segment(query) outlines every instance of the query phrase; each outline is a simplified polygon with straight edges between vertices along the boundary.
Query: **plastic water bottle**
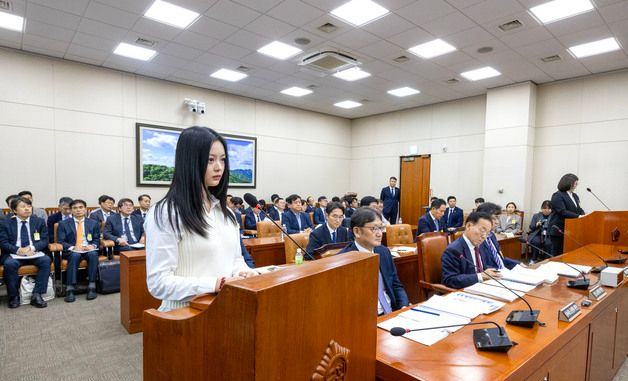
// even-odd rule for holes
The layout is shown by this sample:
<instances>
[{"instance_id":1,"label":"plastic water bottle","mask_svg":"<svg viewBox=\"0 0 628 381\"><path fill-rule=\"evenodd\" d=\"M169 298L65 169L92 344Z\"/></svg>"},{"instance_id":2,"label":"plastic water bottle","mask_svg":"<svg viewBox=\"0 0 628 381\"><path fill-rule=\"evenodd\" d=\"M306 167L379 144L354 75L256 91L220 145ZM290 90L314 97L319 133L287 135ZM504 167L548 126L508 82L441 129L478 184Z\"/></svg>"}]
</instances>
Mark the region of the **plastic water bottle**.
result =
<instances>
[{"instance_id":1,"label":"plastic water bottle","mask_svg":"<svg viewBox=\"0 0 628 381\"><path fill-rule=\"evenodd\" d=\"M302 264L303 262L303 256L302 252L300 248L298 248L295 255L295 264L298 265Z\"/></svg>"},{"instance_id":2,"label":"plastic water bottle","mask_svg":"<svg viewBox=\"0 0 628 381\"><path fill-rule=\"evenodd\" d=\"M403 222L402 223L402 219L400 216L398 219L398 224L402 224Z\"/></svg>"},{"instance_id":3,"label":"plastic water bottle","mask_svg":"<svg viewBox=\"0 0 628 381\"><path fill-rule=\"evenodd\" d=\"M284 223L282 226L281 236L281 240L283 241L285 237L284 238L284 233L286 230L286 226Z\"/></svg>"}]
</instances>

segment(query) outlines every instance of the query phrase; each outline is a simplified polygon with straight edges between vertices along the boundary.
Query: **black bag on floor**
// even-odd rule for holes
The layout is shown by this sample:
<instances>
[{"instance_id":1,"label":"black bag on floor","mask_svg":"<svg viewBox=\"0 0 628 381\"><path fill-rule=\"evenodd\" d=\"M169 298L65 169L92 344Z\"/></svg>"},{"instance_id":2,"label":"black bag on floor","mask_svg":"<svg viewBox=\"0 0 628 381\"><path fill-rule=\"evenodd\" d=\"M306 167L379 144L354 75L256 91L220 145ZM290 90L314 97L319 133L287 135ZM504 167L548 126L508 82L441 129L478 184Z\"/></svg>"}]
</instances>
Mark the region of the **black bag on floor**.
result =
<instances>
[{"instance_id":1,"label":"black bag on floor","mask_svg":"<svg viewBox=\"0 0 628 381\"><path fill-rule=\"evenodd\" d=\"M120 262L117 260L105 260L107 261L100 262L98 266L97 292L101 294L107 294L112 293L119 292L120 288Z\"/></svg>"}]
</instances>

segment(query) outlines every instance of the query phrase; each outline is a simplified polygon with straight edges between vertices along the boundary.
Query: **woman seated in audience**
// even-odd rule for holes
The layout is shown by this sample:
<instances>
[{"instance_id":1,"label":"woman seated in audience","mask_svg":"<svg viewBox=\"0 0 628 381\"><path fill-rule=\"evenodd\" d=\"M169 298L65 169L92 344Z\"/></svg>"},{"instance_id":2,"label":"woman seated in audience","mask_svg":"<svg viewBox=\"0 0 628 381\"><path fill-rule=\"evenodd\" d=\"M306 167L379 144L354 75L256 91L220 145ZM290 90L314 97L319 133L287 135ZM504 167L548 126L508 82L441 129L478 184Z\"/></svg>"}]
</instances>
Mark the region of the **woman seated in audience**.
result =
<instances>
[{"instance_id":1,"label":"woman seated in audience","mask_svg":"<svg viewBox=\"0 0 628 381\"><path fill-rule=\"evenodd\" d=\"M506 214L499 215L499 224L496 230L499 233L505 233L520 234L522 231L522 221L520 216L515 213L517 209L515 202L509 202L506 206Z\"/></svg>"},{"instance_id":2,"label":"woman seated in audience","mask_svg":"<svg viewBox=\"0 0 628 381\"><path fill-rule=\"evenodd\" d=\"M551 241L549 234L549 220L552 212L552 208L550 200L544 200L541 206L541 212L534 214L529 227L530 231L528 235L528 241L531 245L531 251L530 260L535 262L542 258L546 258L548 256L539 252L538 248L548 253L548 254L552 252Z\"/></svg>"}]
</instances>

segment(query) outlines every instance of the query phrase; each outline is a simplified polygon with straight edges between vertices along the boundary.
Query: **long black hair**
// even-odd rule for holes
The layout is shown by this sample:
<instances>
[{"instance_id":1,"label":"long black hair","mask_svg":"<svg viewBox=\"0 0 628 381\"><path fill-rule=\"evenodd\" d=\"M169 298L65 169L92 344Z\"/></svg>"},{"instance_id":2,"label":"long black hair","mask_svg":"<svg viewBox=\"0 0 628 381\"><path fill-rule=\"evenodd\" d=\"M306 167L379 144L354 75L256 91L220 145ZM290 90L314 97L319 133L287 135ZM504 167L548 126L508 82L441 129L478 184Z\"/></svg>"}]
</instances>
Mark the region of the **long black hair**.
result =
<instances>
[{"instance_id":1,"label":"long black hair","mask_svg":"<svg viewBox=\"0 0 628 381\"><path fill-rule=\"evenodd\" d=\"M158 227L164 222L160 220L162 208L167 205L168 221L174 230L179 234L184 230L204 236L209 225L204 216L204 202L209 199L210 193L218 200L226 222L228 218L235 224L235 218L227 206L226 199L229 180L229 164L227 146L223 138L211 128L195 126L183 130L177 142L175 157L175 169L170 187L164 198L155 205L155 220ZM205 174L207 169L209 153L212 145L216 141L220 142L225 150L224 173L217 186L206 188L207 192L203 192ZM178 226L180 219L182 226Z\"/></svg>"}]
</instances>

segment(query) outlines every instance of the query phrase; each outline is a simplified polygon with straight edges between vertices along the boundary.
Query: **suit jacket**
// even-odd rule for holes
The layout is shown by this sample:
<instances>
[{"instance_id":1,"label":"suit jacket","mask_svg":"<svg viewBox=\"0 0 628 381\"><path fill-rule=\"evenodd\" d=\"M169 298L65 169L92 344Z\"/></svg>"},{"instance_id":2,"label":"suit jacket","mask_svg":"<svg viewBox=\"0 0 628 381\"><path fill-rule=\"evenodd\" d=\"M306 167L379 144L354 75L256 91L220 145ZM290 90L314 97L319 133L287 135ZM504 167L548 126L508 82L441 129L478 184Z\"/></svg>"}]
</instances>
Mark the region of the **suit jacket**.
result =
<instances>
[{"instance_id":1,"label":"suit jacket","mask_svg":"<svg viewBox=\"0 0 628 381\"><path fill-rule=\"evenodd\" d=\"M61 222L63 217L61 212L56 212L48 217L47 222L47 227L48 231L49 241L52 242L54 241L54 225L57 223Z\"/></svg>"},{"instance_id":2,"label":"suit jacket","mask_svg":"<svg viewBox=\"0 0 628 381\"><path fill-rule=\"evenodd\" d=\"M452 210L448 206L443 217L442 220L447 228L457 228L463 226L464 214L462 209L456 206L451 214L450 211Z\"/></svg>"},{"instance_id":3,"label":"suit jacket","mask_svg":"<svg viewBox=\"0 0 628 381\"><path fill-rule=\"evenodd\" d=\"M388 248L384 246L375 247L374 252L379 255L379 270L382 276L386 294L390 297L392 311L397 310L405 306L409 305L409 301L403 285L399 279L393 259ZM359 251L354 241L339 252L339 254L352 251Z\"/></svg>"},{"instance_id":4,"label":"suit jacket","mask_svg":"<svg viewBox=\"0 0 628 381\"><path fill-rule=\"evenodd\" d=\"M432 217L428 210L428 212L419 218L418 223L417 232L417 236L423 233L439 231L443 231L444 225L441 218L439 221L439 228L437 231L436 225Z\"/></svg>"},{"instance_id":5,"label":"suit jacket","mask_svg":"<svg viewBox=\"0 0 628 381\"><path fill-rule=\"evenodd\" d=\"M499 216L499 224L496 230L497 232L514 233L518 232L518 231L522 230L522 220L520 216L516 214L509 216L505 214Z\"/></svg>"},{"instance_id":6,"label":"suit jacket","mask_svg":"<svg viewBox=\"0 0 628 381\"><path fill-rule=\"evenodd\" d=\"M15 221L19 218L16 217L8 219L4 219L0 225L0 247L1 251L0 260L0 265L3 264L6 259L10 257L10 254L15 254L19 248L16 244L18 233L18 223ZM42 251L47 248L49 242L48 239L48 233L46 224L44 220L33 215L32 214L29 220L30 236L31 241L36 251ZM35 233L38 233L40 239L36 240Z\"/></svg>"},{"instance_id":7,"label":"suit jacket","mask_svg":"<svg viewBox=\"0 0 628 381\"><path fill-rule=\"evenodd\" d=\"M346 218L350 218L353 214L355 211L355 209L350 207L348 208L347 208L345 212L345 216Z\"/></svg>"},{"instance_id":8,"label":"suit jacket","mask_svg":"<svg viewBox=\"0 0 628 381\"><path fill-rule=\"evenodd\" d=\"M242 215L239 209L237 208L234 210L233 210L235 217L239 227L239 230L242 231L244 230L243 227L241 215Z\"/></svg>"},{"instance_id":9,"label":"suit jacket","mask_svg":"<svg viewBox=\"0 0 628 381\"><path fill-rule=\"evenodd\" d=\"M138 216L142 218L143 221L145 217L141 214L143 213L141 209L134 209L134 212L133 210L132 215L134 215Z\"/></svg>"},{"instance_id":10,"label":"suit jacket","mask_svg":"<svg viewBox=\"0 0 628 381\"><path fill-rule=\"evenodd\" d=\"M63 250L67 252L71 247L75 246L77 237L76 236L76 224L74 218L69 218L59 223L57 230L57 241L63 246ZM84 221L84 231L85 237L89 245L93 245L97 248L99 248L100 240L100 224L93 219L85 218Z\"/></svg>"},{"instance_id":11,"label":"suit jacket","mask_svg":"<svg viewBox=\"0 0 628 381\"><path fill-rule=\"evenodd\" d=\"M306 249L308 253L312 254L315 250L327 244L331 243L331 234L328 228L326 223L318 226L310 233L308 244ZM341 226L336 229L336 241L337 243L350 241L347 229Z\"/></svg>"},{"instance_id":12,"label":"suit jacket","mask_svg":"<svg viewBox=\"0 0 628 381\"><path fill-rule=\"evenodd\" d=\"M457 289L470 286L478 282L478 277L476 269L473 265L473 255L462 236L449 245L445 250L441 256L442 274L442 283L449 287ZM480 244L480 256L484 269L491 268L497 269L498 265L493 258L486 243ZM512 268L517 262L513 261L508 258L503 258L504 264L507 268ZM466 260L460 258L461 254ZM499 251L499 245L495 246Z\"/></svg>"},{"instance_id":13,"label":"suit jacket","mask_svg":"<svg viewBox=\"0 0 628 381\"><path fill-rule=\"evenodd\" d=\"M380 194L380 198L383 202L384 206L383 213L387 215L396 207L400 200L400 191L398 187L394 187L394 197L392 194L391 190L389 186L382 188Z\"/></svg>"},{"instance_id":14,"label":"suit jacket","mask_svg":"<svg viewBox=\"0 0 628 381\"><path fill-rule=\"evenodd\" d=\"M314 224L322 224L326 223L325 211L320 207L319 207L314 210L313 220L314 219Z\"/></svg>"},{"instance_id":15,"label":"suit jacket","mask_svg":"<svg viewBox=\"0 0 628 381\"><path fill-rule=\"evenodd\" d=\"M491 254L491 250L489 246L489 239L497 251L499 253L503 263L506 268L511 269L515 267L515 266L521 262L501 255L501 248L498 240L496 234L490 233L486 240L482 244L487 251L487 253ZM495 263L494 261L493 259L493 263ZM492 259L492 254L491 257Z\"/></svg>"},{"instance_id":16,"label":"suit jacket","mask_svg":"<svg viewBox=\"0 0 628 381\"><path fill-rule=\"evenodd\" d=\"M46 222L48 218L48 216L43 208L41 208L33 207L32 214L38 217L39 218L44 220L44 222Z\"/></svg>"},{"instance_id":17,"label":"suit jacket","mask_svg":"<svg viewBox=\"0 0 628 381\"><path fill-rule=\"evenodd\" d=\"M302 212L297 216L292 210L288 210L283 214L284 219L283 223L286 227L287 233L290 234L298 233L307 228L312 228L312 224L308 214ZM301 229L299 229L299 225L297 219L298 217L301 222Z\"/></svg>"},{"instance_id":18,"label":"suit jacket","mask_svg":"<svg viewBox=\"0 0 628 381\"><path fill-rule=\"evenodd\" d=\"M269 218L271 218L276 221L280 221L281 219L280 213L279 210L273 207L267 214ZM284 212L282 214L286 212L284 210Z\"/></svg>"},{"instance_id":19,"label":"suit jacket","mask_svg":"<svg viewBox=\"0 0 628 381\"><path fill-rule=\"evenodd\" d=\"M581 215L585 214L584 210L580 207L578 195L574 193L573 196L576 202L575 206L567 192L556 191L551 197L552 211L549 223L550 229L549 231L552 236L563 236L557 230L552 228L554 224L562 230L564 230L564 220L567 218L577 218Z\"/></svg>"},{"instance_id":20,"label":"suit jacket","mask_svg":"<svg viewBox=\"0 0 628 381\"><path fill-rule=\"evenodd\" d=\"M257 222L253 211L251 207L250 207L245 210L245 229L250 230L256 230L256 224ZM262 221L265 219L266 213L262 211L259 214L259 220Z\"/></svg>"},{"instance_id":21,"label":"suit jacket","mask_svg":"<svg viewBox=\"0 0 628 381\"><path fill-rule=\"evenodd\" d=\"M245 262L249 268L255 268L255 264L254 260L246 248L243 242L242 238L240 238L241 252Z\"/></svg>"},{"instance_id":22,"label":"suit jacket","mask_svg":"<svg viewBox=\"0 0 628 381\"><path fill-rule=\"evenodd\" d=\"M307 205L305 212L306 213L308 213L313 212L315 208L309 205Z\"/></svg>"},{"instance_id":23,"label":"suit jacket","mask_svg":"<svg viewBox=\"0 0 628 381\"><path fill-rule=\"evenodd\" d=\"M122 215L116 214L109 217L105 225L104 230L103 238L107 240L111 240L115 241L123 235L124 231L123 223L122 219ZM130 223L132 227L134 235L138 243L144 233L143 225L143 221L141 216L133 215L129 215Z\"/></svg>"},{"instance_id":24,"label":"suit jacket","mask_svg":"<svg viewBox=\"0 0 628 381\"><path fill-rule=\"evenodd\" d=\"M88 217L95 220L99 222L103 222L105 219L102 211L100 208L91 212ZM112 211L110 215L110 217L111 217L117 214L116 213Z\"/></svg>"}]
</instances>

